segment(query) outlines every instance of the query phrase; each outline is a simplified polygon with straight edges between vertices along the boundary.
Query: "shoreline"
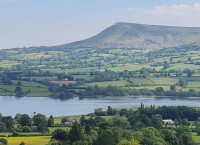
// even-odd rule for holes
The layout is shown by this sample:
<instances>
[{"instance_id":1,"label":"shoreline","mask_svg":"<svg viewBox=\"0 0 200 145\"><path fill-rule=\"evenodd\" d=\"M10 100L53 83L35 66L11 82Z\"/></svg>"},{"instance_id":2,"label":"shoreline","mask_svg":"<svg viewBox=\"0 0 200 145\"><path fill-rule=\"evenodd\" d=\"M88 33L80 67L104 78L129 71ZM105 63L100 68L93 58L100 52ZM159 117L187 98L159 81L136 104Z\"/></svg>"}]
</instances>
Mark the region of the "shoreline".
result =
<instances>
[{"instance_id":1,"label":"shoreline","mask_svg":"<svg viewBox=\"0 0 200 145\"><path fill-rule=\"evenodd\" d=\"M57 97L47 96L24 96L20 97L14 96L7 95L9 96L4 95L0 95L0 97L9 97L24 98L48 98L55 99L66 100L70 100L75 98L79 98L80 100L87 99L104 99L109 98L107 99L111 98L109 99L118 98L156 98L160 99L164 98L167 99L165 98L174 99L192 99L196 100L194 99L199 100L200 98L200 97L186 97L170 96L104 96L88 97L81 97L77 96L70 98L66 99L62 99Z\"/></svg>"}]
</instances>

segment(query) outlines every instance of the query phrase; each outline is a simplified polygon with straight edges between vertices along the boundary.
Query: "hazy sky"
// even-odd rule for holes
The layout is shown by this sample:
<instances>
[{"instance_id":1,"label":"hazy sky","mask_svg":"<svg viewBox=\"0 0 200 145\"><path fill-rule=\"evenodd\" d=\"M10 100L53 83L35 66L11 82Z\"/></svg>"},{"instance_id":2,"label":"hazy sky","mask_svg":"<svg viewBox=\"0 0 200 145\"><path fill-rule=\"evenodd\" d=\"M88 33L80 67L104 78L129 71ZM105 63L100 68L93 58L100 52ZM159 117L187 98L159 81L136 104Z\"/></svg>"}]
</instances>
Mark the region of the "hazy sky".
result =
<instances>
[{"instance_id":1,"label":"hazy sky","mask_svg":"<svg viewBox=\"0 0 200 145\"><path fill-rule=\"evenodd\" d=\"M117 22L125 22L140 23L162 25L191 26L200 27L200 0L0 0L0 49L5 48L21 47L40 46L44 45L47 46L62 44L87 38L92 36L101 31L105 28Z\"/></svg>"}]
</instances>

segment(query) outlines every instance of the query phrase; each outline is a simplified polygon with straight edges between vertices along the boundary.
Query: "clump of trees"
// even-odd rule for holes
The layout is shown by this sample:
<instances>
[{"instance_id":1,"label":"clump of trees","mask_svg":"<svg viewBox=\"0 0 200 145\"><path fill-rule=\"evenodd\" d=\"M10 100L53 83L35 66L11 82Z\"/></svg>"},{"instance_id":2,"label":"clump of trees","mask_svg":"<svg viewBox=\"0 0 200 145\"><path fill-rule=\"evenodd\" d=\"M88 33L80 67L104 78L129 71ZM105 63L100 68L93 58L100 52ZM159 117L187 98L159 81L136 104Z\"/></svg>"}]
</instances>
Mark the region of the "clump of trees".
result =
<instances>
[{"instance_id":1,"label":"clump of trees","mask_svg":"<svg viewBox=\"0 0 200 145\"><path fill-rule=\"evenodd\" d=\"M154 107L156 106L145 107L141 103L141 107L136 110L129 109L125 109L117 110L113 109L109 106L107 110L103 111L102 109L96 109L94 113L90 118L86 119L83 115L80 120L80 123L76 122L74 123L69 132L59 129L54 132L50 144L73 145L81 145L85 144L90 145L140 145L138 144L147 145L153 144L166 145L166 144L173 145L195 145L191 135L191 131L188 124L188 120L193 121L197 120L196 124L198 129L198 118L200 111L196 109L188 107L182 106L175 107L171 106ZM163 120L169 117L170 117L174 120L179 119L183 123L175 128L171 128L163 124ZM107 120L101 116L106 116L108 115L113 117Z\"/></svg>"},{"instance_id":2,"label":"clump of trees","mask_svg":"<svg viewBox=\"0 0 200 145\"><path fill-rule=\"evenodd\" d=\"M36 114L32 119L29 115L25 114L16 114L15 118L13 118L10 116L2 116L0 113L0 132L13 132L14 137L19 135L18 132L33 132L48 133L49 131L48 127L50 127L54 126L54 117L52 116L51 115L48 119L45 115L41 114ZM14 127L14 123L18 122L16 123L18 123L17 127Z\"/></svg>"}]
</instances>

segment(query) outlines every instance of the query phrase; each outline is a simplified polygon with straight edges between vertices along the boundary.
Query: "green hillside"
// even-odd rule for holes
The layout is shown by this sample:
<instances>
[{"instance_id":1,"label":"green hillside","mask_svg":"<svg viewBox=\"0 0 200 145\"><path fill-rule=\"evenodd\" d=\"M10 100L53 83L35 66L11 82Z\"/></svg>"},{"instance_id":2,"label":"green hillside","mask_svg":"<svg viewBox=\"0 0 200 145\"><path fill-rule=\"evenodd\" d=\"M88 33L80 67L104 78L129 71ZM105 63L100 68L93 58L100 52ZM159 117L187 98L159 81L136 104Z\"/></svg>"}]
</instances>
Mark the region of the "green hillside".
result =
<instances>
[{"instance_id":1,"label":"green hillside","mask_svg":"<svg viewBox=\"0 0 200 145\"><path fill-rule=\"evenodd\" d=\"M181 27L169 26L147 25L143 24L125 23L119 22L109 27L100 33L90 38L85 40L59 46L60 47L64 48L79 47L89 47L110 48L131 48L142 49L140 48L147 49L152 49L164 47L168 47L180 45L187 44L198 41L200 41L200 28L198 27Z\"/></svg>"}]
</instances>

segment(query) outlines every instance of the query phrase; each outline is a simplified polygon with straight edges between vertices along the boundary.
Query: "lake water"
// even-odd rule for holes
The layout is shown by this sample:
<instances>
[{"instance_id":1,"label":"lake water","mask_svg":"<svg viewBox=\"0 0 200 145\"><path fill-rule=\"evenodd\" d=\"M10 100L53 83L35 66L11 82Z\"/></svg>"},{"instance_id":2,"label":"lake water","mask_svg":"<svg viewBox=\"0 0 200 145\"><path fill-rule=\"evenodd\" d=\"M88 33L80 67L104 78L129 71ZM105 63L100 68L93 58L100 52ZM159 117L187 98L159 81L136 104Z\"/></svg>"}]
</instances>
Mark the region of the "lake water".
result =
<instances>
[{"instance_id":1,"label":"lake water","mask_svg":"<svg viewBox=\"0 0 200 145\"><path fill-rule=\"evenodd\" d=\"M48 116L52 115L55 116L78 115L85 114L93 112L95 108L101 108L105 109L109 106L113 107L114 108L119 108L136 107L140 106L141 102L146 106L154 105L159 106L167 105L168 106L175 106L180 105L196 107L200 107L200 99L195 99L181 98L177 99L167 98L156 98L152 97L144 98L118 98L120 97L114 98L110 98L90 99L86 99L80 100L79 98L75 98L70 100L64 100L55 99L44 97L25 97L21 98L13 97L6 97L2 96L1 98L0 96L0 111L3 115L7 116L8 115L15 116L16 113L25 113L31 116L33 112L40 113L44 114Z\"/></svg>"}]
</instances>

